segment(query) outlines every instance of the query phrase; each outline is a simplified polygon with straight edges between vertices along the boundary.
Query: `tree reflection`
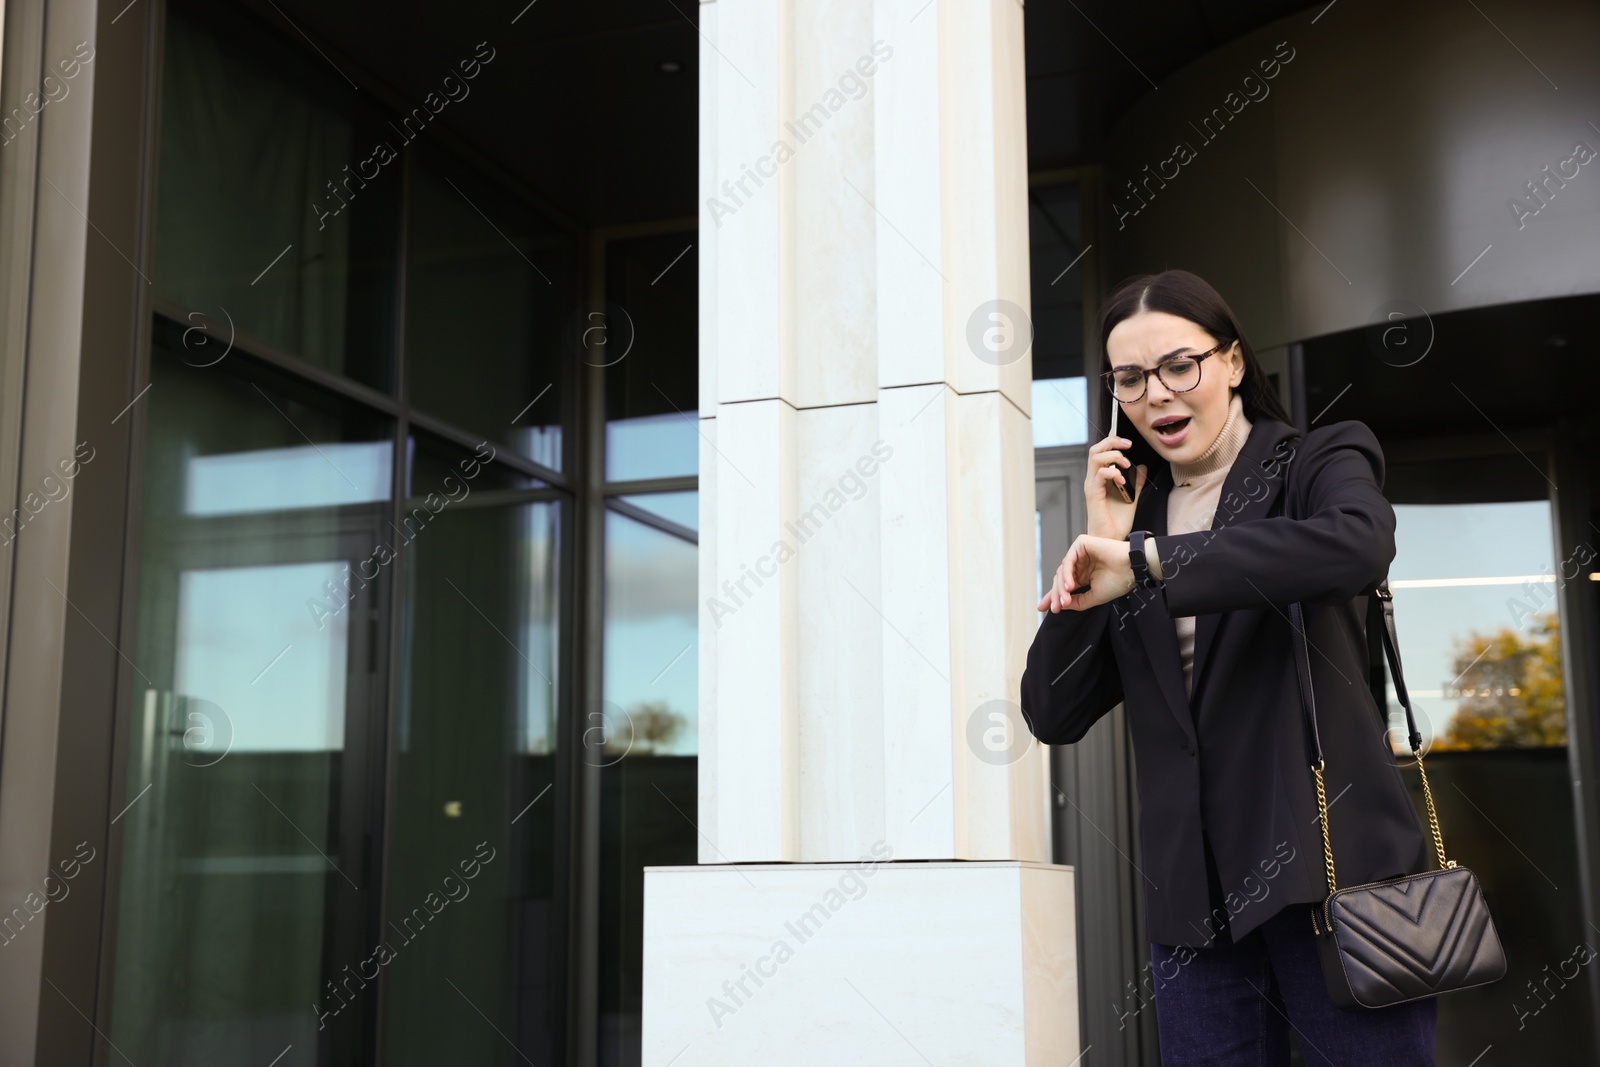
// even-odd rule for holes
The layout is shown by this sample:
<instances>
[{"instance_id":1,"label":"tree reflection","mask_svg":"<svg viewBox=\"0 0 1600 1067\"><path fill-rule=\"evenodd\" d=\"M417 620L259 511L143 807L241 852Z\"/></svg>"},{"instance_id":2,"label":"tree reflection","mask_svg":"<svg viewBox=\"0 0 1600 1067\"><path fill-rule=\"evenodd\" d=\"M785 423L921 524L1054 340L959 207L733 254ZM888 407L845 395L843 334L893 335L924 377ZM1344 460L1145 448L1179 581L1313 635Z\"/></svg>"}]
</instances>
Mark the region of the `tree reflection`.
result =
<instances>
[{"instance_id":1,"label":"tree reflection","mask_svg":"<svg viewBox=\"0 0 1600 1067\"><path fill-rule=\"evenodd\" d=\"M1446 696L1461 699L1457 713L1432 747L1434 751L1566 745L1567 735L1558 615L1553 610L1529 616L1521 629L1504 628L1488 637L1475 632L1455 640L1454 665L1457 686L1445 691Z\"/></svg>"}]
</instances>

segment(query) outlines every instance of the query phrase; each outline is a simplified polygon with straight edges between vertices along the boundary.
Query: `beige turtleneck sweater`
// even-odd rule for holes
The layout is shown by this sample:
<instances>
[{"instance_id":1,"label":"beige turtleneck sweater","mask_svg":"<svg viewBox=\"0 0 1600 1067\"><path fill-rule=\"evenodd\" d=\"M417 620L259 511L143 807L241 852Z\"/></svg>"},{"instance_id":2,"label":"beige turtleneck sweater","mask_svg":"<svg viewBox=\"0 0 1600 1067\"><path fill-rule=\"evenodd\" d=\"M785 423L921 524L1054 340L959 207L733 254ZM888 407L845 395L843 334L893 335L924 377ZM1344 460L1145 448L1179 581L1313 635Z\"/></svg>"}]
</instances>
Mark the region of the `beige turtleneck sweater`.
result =
<instances>
[{"instance_id":1,"label":"beige turtleneck sweater","mask_svg":"<svg viewBox=\"0 0 1600 1067\"><path fill-rule=\"evenodd\" d=\"M1230 400L1229 413L1212 444L1191 463L1170 463L1173 483L1168 500L1168 532L1174 534L1210 530L1226 475L1249 434L1252 424L1244 414L1241 396L1235 391ZM1192 695L1195 618L1191 616L1173 616L1187 690ZM1152 574L1159 578L1161 573L1156 543L1160 538L1150 538L1147 543L1147 556Z\"/></svg>"}]
</instances>

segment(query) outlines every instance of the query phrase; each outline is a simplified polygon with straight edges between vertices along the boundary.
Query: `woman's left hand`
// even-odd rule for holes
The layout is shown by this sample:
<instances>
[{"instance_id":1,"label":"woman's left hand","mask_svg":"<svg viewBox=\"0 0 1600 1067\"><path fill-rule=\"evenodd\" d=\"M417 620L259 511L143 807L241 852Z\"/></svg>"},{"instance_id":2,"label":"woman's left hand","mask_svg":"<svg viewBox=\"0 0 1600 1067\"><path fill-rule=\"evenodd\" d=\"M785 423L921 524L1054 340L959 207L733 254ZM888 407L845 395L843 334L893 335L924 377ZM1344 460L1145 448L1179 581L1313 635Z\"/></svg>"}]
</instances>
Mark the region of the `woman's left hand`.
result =
<instances>
[{"instance_id":1,"label":"woman's left hand","mask_svg":"<svg viewBox=\"0 0 1600 1067\"><path fill-rule=\"evenodd\" d=\"M1129 559L1130 544L1126 541L1083 534L1075 540L1055 573L1051 588L1039 602L1038 611L1086 610L1122 596L1136 587ZM1087 585L1089 589L1074 596L1068 591Z\"/></svg>"}]
</instances>

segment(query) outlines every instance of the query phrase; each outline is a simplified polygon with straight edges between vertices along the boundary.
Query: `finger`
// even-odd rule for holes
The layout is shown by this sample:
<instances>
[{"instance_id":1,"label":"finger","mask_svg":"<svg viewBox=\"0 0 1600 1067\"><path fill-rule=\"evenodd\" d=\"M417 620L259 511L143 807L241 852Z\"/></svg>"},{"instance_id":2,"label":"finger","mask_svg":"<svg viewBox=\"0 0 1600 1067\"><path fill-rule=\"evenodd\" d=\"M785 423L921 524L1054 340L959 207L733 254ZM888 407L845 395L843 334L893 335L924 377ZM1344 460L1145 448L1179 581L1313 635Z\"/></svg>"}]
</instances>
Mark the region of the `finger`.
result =
<instances>
[{"instance_id":1,"label":"finger","mask_svg":"<svg viewBox=\"0 0 1600 1067\"><path fill-rule=\"evenodd\" d=\"M1069 590L1085 583L1079 579L1078 563L1082 541L1080 539L1075 541L1069 550L1064 562L1066 569L1066 575L1065 588Z\"/></svg>"},{"instance_id":2,"label":"finger","mask_svg":"<svg viewBox=\"0 0 1600 1067\"><path fill-rule=\"evenodd\" d=\"M1100 469L1097 474L1101 481L1114 481L1121 485L1126 485L1126 479L1119 469L1113 466L1107 466Z\"/></svg>"},{"instance_id":3,"label":"finger","mask_svg":"<svg viewBox=\"0 0 1600 1067\"><path fill-rule=\"evenodd\" d=\"M1088 451L1087 456L1098 458L1102 453L1131 447L1132 442L1126 438L1119 436L1108 436L1093 444Z\"/></svg>"}]
</instances>

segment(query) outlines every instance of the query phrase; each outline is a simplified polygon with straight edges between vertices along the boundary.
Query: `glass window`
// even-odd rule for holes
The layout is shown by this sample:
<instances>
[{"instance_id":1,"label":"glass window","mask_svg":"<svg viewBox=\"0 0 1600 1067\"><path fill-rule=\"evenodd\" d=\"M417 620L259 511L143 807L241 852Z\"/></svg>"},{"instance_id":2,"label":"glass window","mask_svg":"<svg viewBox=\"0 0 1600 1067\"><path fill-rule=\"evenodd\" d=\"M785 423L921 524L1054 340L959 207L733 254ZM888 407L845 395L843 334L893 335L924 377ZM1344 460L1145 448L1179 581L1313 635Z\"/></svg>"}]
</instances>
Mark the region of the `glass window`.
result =
<instances>
[{"instance_id":1,"label":"glass window","mask_svg":"<svg viewBox=\"0 0 1600 1067\"><path fill-rule=\"evenodd\" d=\"M414 173L408 212L407 359L410 401L419 409L506 445L553 469L561 469L561 407L578 354L561 351L572 314L570 242L526 207L485 182L467 176L425 141Z\"/></svg>"},{"instance_id":2,"label":"glass window","mask_svg":"<svg viewBox=\"0 0 1600 1067\"><path fill-rule=\"evenodd\" d=\"M1084 369L1084 256L1087 250L1082 240L1080 187L1076 180L1057 184L1031 186L1029 192L1030 298L1033 329L1033 376L1037 379L1056 379L1083 375Z\"/></svg>"},{"instance_id":3,"label":"glass window","mask_svg":"<svg viewBox=\"0 0 1600 1067\"><path fill-rule=\"evenodd\" d=\"M567 876L556 845L566 803L556 793L559 668L559 503L484 503L493 473L471 453L423 442L413 493L450 479L438 512L406 542L405 652L384 940L391 957L387 963L386 1058L393 1065L521 1063L507 1042L534 1063L552 1062L565 1008L561 946L567 922L555 909L555 889Z\"/></svg>"},{"instance_id":4,"label":"glass window","mask_svg":"<svg viewBox=\"0 0 1600 1067\"><path fill-rule=\"evenodd\" d=\"M210 516L370 503L389 499L393 445L387 441L293 445L282 449L190 457L185 468L183 511L190 516ZM339 477L328 477L330 470Z\"/></svg>"},{"instance_id":5,"label":"glass window","mask_svg":"<svg viewBox=\"0 0 1600 1067\"><path fill-rule=\"evenodd\" d=\"M136 640L127 651L137 679L125 795L117 801L116 828L124 835L110 1040L132 1061L201 1067L221 1062L268 1062L289 1047L325 1050L321 1063L350 1063L360 1054L362 1014L373 1006L372 991L339 972L363 958L362 921L376 888L365 831L375 817L370 798L383 763L371 740L384 715L390 569L370 564L373 546L385 536L391 506L387 494L391 423L251 364L239 352L206 369L183 362L182 325L162 322L156 331L146 425Z\"/></svg>"},{"instance_id":6,"label":"glass window","mask_svg":"<svg viewBox=\"0 0 1600 1067\"><path fill-rule=\"evenodd\" d=\"M697 596L697 545L641 522L608 510L606 518L605 637L605 700L608 706L607 745L635 754L692 755L697 751Z\"/></svg>"},{"instance_id":7,"label":"glass window","mask_svg":"<svg viewBox=\"0 0 1600 1067\"><path fill-rule=\"evenodd\" d=\"M698 491L692 491L623 495L615 498L693 531L699 531Z\"/></svg>"},{"instance_id":8,"label":"glass window","mask_svg":"<svg viewBox=\"0 0 1600 1067\"><path fill-rule=\"evenodd\" d=\"M1080 444L1088 442L1088 428L1086 379L1080 376L1060 379L1035 379L1032 383L1032 427L1034 447Z\"/></svg>"},{"instance_id":9,"label":"glass window","mask_svg":"<svg viewBox=\"0 0 1600 1067\"><path fill-rule=\"evenodd\" d=\"M683 538L610 510L606 517L604 700L585 733L584 759L601 769L600 1064L620 1066L640 1063L643 938L643 872L644 866L697 863L697 764L698 738L697 547Z\"/></svg>"},{"instance_id":10,"label":"glass window","mask_svg":"<svg viewBox=\"0 0 1600 1067\"><path fill-rule=\"evenodd\" d=\"M190 325L202 325L222 337L248 336L379 389L391 385L394 270L401 165L393 154L396 137L377 115L355 105L354 90L331 70L278 43L278 35L227 5L191 9L174 6L167 15L154 276L157 293L195 312Z\"/></svg>"},{"instance_id":11,"label":"glass window","mask_svg":"<svg viewBox=\"0 0 1600 1067\"><path fill-rule=\"evenodd\" d=\"M1082 444L1089 440L1088 403L1084 374L1084 256L1087 250L1082 241L1080 186L1076 181L1030 187L1030 302L1034 334L1032 352L1032 426L1034 447Z\"/></svg>"},{"instance_id":12,"label":"glass window","mask_svg":"<svg viewBox=\"0 0 1600 1067\"><path fill-rule=\"evenodd\" d=\"M1556 600L1559 564L1551 559L1552 511L1547 500L1482 503L1397 505L1397 556L1390 570L1397 626L1409 692L1425 736L1431 736L1431 750L1519 747L1566 744L1566 725ZM1403 715L1390 685L1395 743L1405 752Z\"/></svg>"},{"instance_id":13,"label":"glass window","mask_svg":"<svg viewBox=\"0 0 1600 1067\"><path fill-rule=\"evenodd\" d=\"M591 361L606 364L606 476L611 482L697 474L698 470L698 270L695 233L685 232L611 241L606 247L607 305L590 311L596 327L591 333Z\"/></svg>"},{"instance_id":14,"label":"glass window","mask_svg":"<svg viewBox=\"0 0 1600 1067\"><path fill-rule=\"evenodd\" d=\"M429 494L435 494L434 507L440 507L438 497L455 503L476 492L480 501L485 492L518 491L546 487L546 483L509 466L504 460L500 449L486 441L480 442L469 452L430 434L415 431L408 445L408 466L404 476L408 497L407 512L427 505Z\"/></svg>"}]
</instances>

